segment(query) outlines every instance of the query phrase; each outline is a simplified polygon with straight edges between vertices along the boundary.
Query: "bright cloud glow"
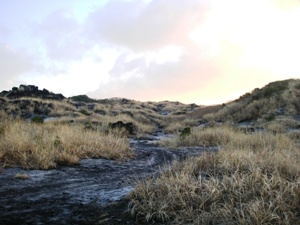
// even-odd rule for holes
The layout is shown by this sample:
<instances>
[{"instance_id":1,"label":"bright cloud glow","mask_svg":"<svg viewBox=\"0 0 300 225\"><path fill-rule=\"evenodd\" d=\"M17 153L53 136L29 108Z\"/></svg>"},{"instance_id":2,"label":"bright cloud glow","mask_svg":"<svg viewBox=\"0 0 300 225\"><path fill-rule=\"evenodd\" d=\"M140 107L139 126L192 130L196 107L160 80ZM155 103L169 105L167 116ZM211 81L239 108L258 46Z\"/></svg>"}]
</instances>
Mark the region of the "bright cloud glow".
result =
<instances>
[{"instance_id":1,"label":"bright cloud glow","mask_svg":"<svg viewBox=\"0 0 300 225\"><path fill-rule=\"evenodd\" d=\"M167 46L163 48L156 52L150 52L145 55L145 56L147 59L148 63L155 61L157 64L163 64L169 62L177 62L182 54L182 47L178 46Z\"/></svg>"},{"instance_id":2,"label":"bright cloud glow","mask_svg":"<svg viewBox=\"0 0 300 225\"><path fill-rule=\"evenodd\" d=\"M300 7L289 9L278 7L270 1L249 1L249 2L233 0L234 1L214 1L215 5L203 25L194 30L190 35L191 39L195 41L200 46L207 49L214 56L222 53L222 45L229 42L239 49L239 61L241 66L252 66L270 70L276 73L286 73L292 75L296 75L300 70L300 65L298 61L300 54L300 30L298 29L300 18ZM236 7L232 8L233 4Z\"/></svg>"}]
</instances>

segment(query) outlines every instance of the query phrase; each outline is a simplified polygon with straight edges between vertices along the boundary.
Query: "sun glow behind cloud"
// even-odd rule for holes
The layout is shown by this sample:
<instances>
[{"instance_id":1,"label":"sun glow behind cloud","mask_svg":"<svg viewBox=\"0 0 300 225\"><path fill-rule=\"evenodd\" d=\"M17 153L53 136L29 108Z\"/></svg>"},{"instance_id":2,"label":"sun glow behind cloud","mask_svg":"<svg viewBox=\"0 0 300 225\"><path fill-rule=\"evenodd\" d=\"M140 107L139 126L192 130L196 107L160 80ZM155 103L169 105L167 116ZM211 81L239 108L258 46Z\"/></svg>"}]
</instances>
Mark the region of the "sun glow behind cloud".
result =
<instances>
[{"instance_id":1,"label":"sun glow behind cloud","mask_svg":"<svg viewBox=\"0 0 300 225\"><path fill-rule=\"evenodd\" d=\"M271 80L285 79L293 77L299 77L300 73L300 65L299 61L300 55L300 30L298 29L300 20L300 1L263 1L259 0L249 1L227 0L229 1L213 1L210 12L207 13L204 23L200 25L194 31L190 33L189 37L203 49L209 57L218 59L218 65L222 67L221 73L226 75L216 83L216 87L220 88L225 85L228 80L233 84L241 85L238 79L246 75L257 79L254 83L259 86L266 84L267 80ZM232 98L237 97L244 92L236 90L236 96L232 93Z\"/></svg>"},{"instance_id":2,"label":"sun glow behind cloud","mask_svg":"<svg viewBox=\"0 0 300 225\"><path fill-rule=\"evenodd\" d=\"M190 35L191 39L196 42L214 56L219 54L224 50L222 45L230 42L233 46L232 52L236 52L237 48L239 53L238 62L240 66L255 66L267 69L275 72L288 73L293 71L299 73L300 65L298 61L300 54L300 31L299 27L300 17L300 2L297 8L290 8L284 7L280 4L276 6L272 1L247 1L230 0L228 1L215 1L211 11L208 15L204 24L194 30Z\"/></svg>"}]
</instances>

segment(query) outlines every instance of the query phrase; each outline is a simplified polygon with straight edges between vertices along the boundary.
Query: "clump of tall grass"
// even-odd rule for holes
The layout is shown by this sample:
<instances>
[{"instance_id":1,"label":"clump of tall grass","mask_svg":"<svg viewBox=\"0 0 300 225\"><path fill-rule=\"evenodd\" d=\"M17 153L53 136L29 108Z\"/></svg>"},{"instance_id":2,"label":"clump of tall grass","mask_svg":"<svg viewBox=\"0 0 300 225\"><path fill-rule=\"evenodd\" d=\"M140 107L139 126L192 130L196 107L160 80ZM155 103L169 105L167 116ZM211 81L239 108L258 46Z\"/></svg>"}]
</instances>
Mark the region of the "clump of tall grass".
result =
<instances>
[{"instance_id":1,"label":"clump of tall grass","mask_svg":"<svg viewBox=\"0 0 300 225\"><path fill-rule=\"evenodd\" d=\"M2 122L3 131L0 137L0 162L3 167L10 166L20 166L26 168L32 168L47 169L56 167L59 164L73 165L78 163L80 159L89 157L96 158L123 159L132 156L132 152L126 139L109 134L105 134L99 131L85 129L81 126L76 124L70 125L66 124L50 123L38 124L21 121L11 121L9 122Z\"/></svg>"},{"instance_id":2,"label":"clump of tall grass","mask_svg":"<svg viewBox=\"0 0 300 225\"><path fill-rule=\"evenodd\" d=\"M224 149L215 154L207 153L202 156L188 159L182 162L177 162L173 167L162 172L158 178L148 180L138 183L135 189L130 195L131 201L129 208L132 214L147 221L169 221L173 224L300 224L300 154L299 147L284 134L261 133L249 134L244 134L229 130L230 137L221 142Z\"/></svg>"},{"instance_id":3,"label":"clump of tall grass","mask_svg":"<svg viewBox=\"0 0 300 225\"><path fill-rule=\"evenodd\" d=\"M174 139L166 140L161 141L160 144L163 146L173 147L192 146L205 146L203 147L212 146L218 146L226 144L228 141L232 139L234 135L236 135L233 128L227 127L211 127L203 128L197 127L199 128L192 128L192 131L190 135L177 135Z\"/></svg>"}]
</instances>

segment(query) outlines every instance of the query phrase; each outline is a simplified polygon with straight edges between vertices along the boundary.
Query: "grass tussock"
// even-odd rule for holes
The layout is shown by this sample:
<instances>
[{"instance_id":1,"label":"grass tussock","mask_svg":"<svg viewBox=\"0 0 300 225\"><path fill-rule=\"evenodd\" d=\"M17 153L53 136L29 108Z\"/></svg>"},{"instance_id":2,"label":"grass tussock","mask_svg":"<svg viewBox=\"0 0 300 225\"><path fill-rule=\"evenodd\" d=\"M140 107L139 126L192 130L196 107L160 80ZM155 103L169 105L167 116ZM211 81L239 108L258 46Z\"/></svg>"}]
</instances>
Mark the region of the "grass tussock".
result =
<instances>
[{"instance_id":1,"label":"grass tussock","mask_svg":"<svg viewBox=\"0 0 300 225\"><path fill-rule=\"evenodd\" d=\"M3 167L10 166L21 166L25 168L32 168L47 169L56 167L59 164L63 164L72 165L78 163L80 159L90 157L95 158L97 157L113 159L121 159L129 157L132 155L128 142L123 138L110 134L106 135L99 131L84 129L79 125L56 124L52 123L37 124L19 121L12 121L8 122L3 122L1 126L3 131L0 137L0 162Z\"/></svg>"},{"instance_id":2,"label":"grass tussock","mask_svg":"<svg viewBox=\"0 0 300 225\"><path fill-rule=\"evenodd\" d=\"M18 173L12 178L14 179L25 180L30 179L30 176L27 174L25 174L21 173L23 174Z\"/></svg>"},{"instance_id":3,"label":"grass tussock","mask_svg":"<svg viewBox=\"0 0 300 225\"><path fill-rule=\"evenodd\" d=\"M215 126L217 127L200 128L200 127L191 129L192 131L190 135L185 135L183 136L179 134L173 139L169 140L164 140L159 143L163 146L172 147L194 146L218 146L226 144L237 134L234 130L233 128L227 127L219 127Z\"/></svg>"},{"instance_id":4,"label":"grass tussock","mask_svg":"<svg viewBox=\"0 0 300 225\"><path fill-rule=\"evenodd\" d=\"M228 129L224 139L216 142L223 144L224 149L215 154L205 154L201 157L191 158L183 162L176 163L174 167L163 172L158 178L140 182L132 193L129 207L132 214L149 221L169 221L173 224L300 224L300 154L299 147L284 134L275 135L271 133L243 134ZM220 132L224 136L226 128L222 128Z\"/></svg>"}]
</instances>

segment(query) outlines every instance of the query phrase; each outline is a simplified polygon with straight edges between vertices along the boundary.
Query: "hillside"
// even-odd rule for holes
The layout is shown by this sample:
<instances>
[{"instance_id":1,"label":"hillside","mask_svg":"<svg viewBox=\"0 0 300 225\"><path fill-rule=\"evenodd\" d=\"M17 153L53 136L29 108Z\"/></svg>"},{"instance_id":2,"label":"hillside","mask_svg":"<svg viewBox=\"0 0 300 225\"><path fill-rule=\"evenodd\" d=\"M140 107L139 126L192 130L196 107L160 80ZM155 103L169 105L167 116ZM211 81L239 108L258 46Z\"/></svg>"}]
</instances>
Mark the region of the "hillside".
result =
<instances>
[{"instance_id":1,"label":"hillside","mask_svg":"<svg viewBox=\"0 0 300 225\"><path fill-rule=\"evenodd\" d=\"M297 128L299 124L298 120L300 113L300 80L291 79L289 80L277 81L268 84L262 88L257 88L235 100L226 104L209 106L200 106L193 104L183 104L179 102L172 102L168 101L158 102L143 102L122 98L98 99L93 99L85 95L80 95L67 98L60 94L55 94L45 89L39 91L38 87L31 85L22 85L9 91L4 91L0 93L0 113L6 115L27 120L31 119L37 116L45 120L58 120L61 122L74 122L85 124L89 127L105 130L108 129L110 123L121 121L126 123L131 122L136 126L140 135L151 133L158 129L163 129L167 133L171 133L183 130L186 127L191 127L211 121L224 122L228 122L236 124L243 123L251 123L257 125L264 125L274 122L282 122L290 128Z\"/></svg>"},{"instance_id":2,"label":"hillside","mask_svg":"<svg viewBox=\"0 0 300 225\"><path fill-rule=\"evenodd\" d=\"M108 129L110 123L114 123L121 120L125 123L131 122L136 126L139 134L152 133L158 128L166 127L172 121L181 120L186 115L200 107L194 104L183 104L179 102L172 102L168 101L158 102L143 102L122 98L100 99L92 99L85 95L80 95L67 98L60 94L55 94L45 89L39 91L38 87L31 85L20 85L20 88L15 87L8 91L4 91L0 93L0 114L19 119L29 120L38 117L45 121L50 120L56 120L62 122L73 122L85 124L87 127L104 130Z\"/></svg>"},{"instance_id":3,"label":"hillside","mask_svg":"<svg viewBox=\"0 0 300 225\"><path fill-rule=\"evenodd\" d=\"M191 114L192 117L202 119L220 121L230 121L235 123L248 122L267 122L284 117L296 118L300 113L300 80L291 79L289 80L277 81L268 84L262 88L256 88L251 92L245 94L238 99L222 105L205 107L197 110Z\"/></svg>"},{"instance_id":4,"label":"hillside","mask_svg":"<svg viewBox=\"0 0 300 225\"><path fill-rule=\"evenodd\" d=\"M299 104L298 100L300 87L299 80L285 80L271 83L260 89L256 89L227 104L203 107L192 104L188 105L177 102L141 102L122 98L102 99L98 100L82 95L59 99L55 98L56 94L46 91L41 91L35 86L22 86L1 94L0 101L0 178L1 182L0 217L0 224L20 224L20 217L22 224L163 224L225 224L262 224L300 224L299 211L300 188L299 183L300 135Z\"/></svg>"}]
</instances>

